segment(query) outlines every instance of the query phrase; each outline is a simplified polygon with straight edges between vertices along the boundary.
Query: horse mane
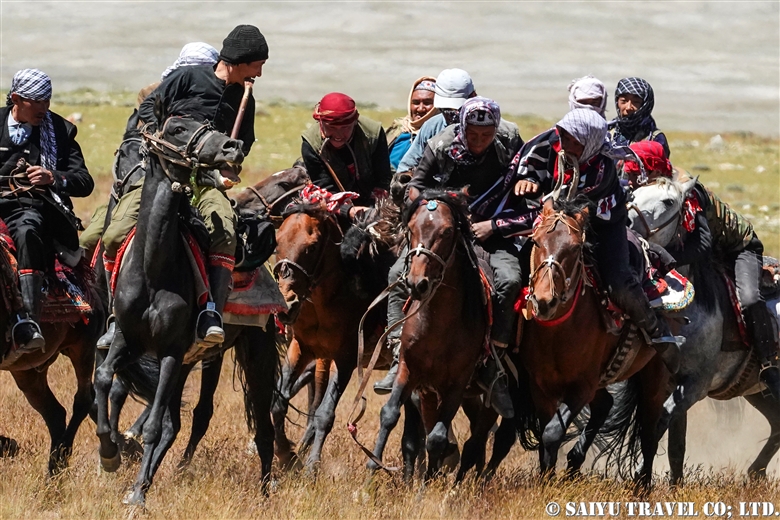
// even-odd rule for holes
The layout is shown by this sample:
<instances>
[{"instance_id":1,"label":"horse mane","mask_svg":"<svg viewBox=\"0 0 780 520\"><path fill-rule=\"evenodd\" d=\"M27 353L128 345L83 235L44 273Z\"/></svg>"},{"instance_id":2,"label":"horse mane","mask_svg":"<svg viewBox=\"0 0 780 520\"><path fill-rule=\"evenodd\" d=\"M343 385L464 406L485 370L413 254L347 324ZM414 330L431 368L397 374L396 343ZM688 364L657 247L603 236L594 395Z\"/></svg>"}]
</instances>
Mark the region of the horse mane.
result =
<instances>
[{"instance_id":1,"label":"horse mane","mask_svg":"<svg viewBox=\"0 0 780 520\"><path fill-rule=\"evenodd\" d=\"M282 213L282 217L285 218L293 214L297 214L301 213L310 216L319 220L326 220L331 214L328 210L326 204L323 202L313 203L301 201L297 202L293 203L286 207Z\"/></svg>"}]
</instances>

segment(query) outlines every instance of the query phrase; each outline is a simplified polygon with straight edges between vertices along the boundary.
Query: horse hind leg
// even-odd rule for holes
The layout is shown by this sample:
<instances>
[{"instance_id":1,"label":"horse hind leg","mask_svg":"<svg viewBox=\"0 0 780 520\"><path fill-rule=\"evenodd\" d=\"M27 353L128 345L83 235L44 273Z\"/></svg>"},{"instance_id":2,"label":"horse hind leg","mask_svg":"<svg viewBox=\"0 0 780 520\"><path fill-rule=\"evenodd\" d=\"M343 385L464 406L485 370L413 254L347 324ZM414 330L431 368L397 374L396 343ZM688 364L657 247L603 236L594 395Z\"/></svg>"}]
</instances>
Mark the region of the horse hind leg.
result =
<instances>
[{"instance_id":1,"label":"horse hind leg","mask_svg":"<svg viewBox=\"0 0 780 520\"><path fill-rule=\"evenodd\" d=\"M461 406L470 422L470 437L464 443L459 471L456 477L456 482L461 482L470 468L476 468L476 474L480 475L484 466L486 450L486 445L490 432L498 417L497 413L491 408L484 407L480 398L464 399Z\"/></svg>"},{"instance_id":2,"label":"horse hind leg","mask_svg":"<svg viewBox=\"0 0 780 520\"><path fill-rule=\"evenodd\" d=\"M214 397L219 381L224 355L220 353L216 356L206 359L202 363L200 396L192 414L192 424L190 438L178 466L180 470L189 466L197 446L207 432L214 410Z\"/></svg>"},{"instance_id":3,"label":"horse hind leg","mask_svg":"<svg viewBox=\"0 0 780 520\"><path fill-rule=\"evenodd\" d=\"M483 475L484 480L488 481L492 479L499 465L506 457L517 439L516 424L515 419L502 418L501 423L495 434L491 458Z\"/></svg>"},{"instance_id":4,"label":"horse hind leg","mask_svg":"<svg viewBox=\"0 0 780 520\"><path fill-rule=\"evenodd\" d=\"M582 465L586 458L587 453L600 429L605 423L613 404L613 398L606 389L599 389L596 394L593 401L590 404L590 418L581 433L575 446L571 449L567 455L567 473L569 477L579 476Z\"/></svg>"},{"instance_id":5,"label":"horse hind leg","mask_svg":"<svg viewBox=\"0 0 780 520\"><path fill-rule=\"evenodd\" d=\"M748 470L749 476L754 479L761 479L766 478L766 470L771 460L780 448L780 404L772 397L765 397L760 393L744 396L747 401L763 415L768 421L771 427L771 431L766 443L757 457Z\"/></svg>"},{"instance_id":6,"label":"horse hind leg","mask_svg":"<svg viewBox=\"0 0 780 520\"><path fill-rule=\"evenodd\" d=\"M408 485L412 485L416 464L424 438L424 431L422 427L422 419L418 409L411 399L407 399L404 403L404 414L405 418L402 439L403 473L404 482Z\"/></svg>"},{"instance_id":7,"label":"horse hind leg","mask_svg":"<svg viewBox=\"0 0 780 520\"><path fill-rule=\"evenodd\" d=\"M60 442L66 429L66 411L53 394L48 384L47 377L47 369L40 372L34 369L20 371L13 371L12 374L18 387L24 394L30 404L43 418L49 431L51 441L49 465L49 474L53 475L59 470L58 461L63 459L67 460L67 454L61 452L62 447Z\"/></svg>"}]
</instances>

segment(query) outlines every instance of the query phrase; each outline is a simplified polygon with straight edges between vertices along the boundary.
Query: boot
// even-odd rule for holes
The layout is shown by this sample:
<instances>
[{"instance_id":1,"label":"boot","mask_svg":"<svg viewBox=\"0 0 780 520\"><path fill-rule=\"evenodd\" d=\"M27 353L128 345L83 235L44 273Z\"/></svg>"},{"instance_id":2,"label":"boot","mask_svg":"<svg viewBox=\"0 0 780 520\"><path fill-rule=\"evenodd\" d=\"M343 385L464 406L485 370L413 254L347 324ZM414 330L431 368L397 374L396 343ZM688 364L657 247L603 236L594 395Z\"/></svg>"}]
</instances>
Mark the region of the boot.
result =
<instances>
[{"instance_id":1,"label":"boot","mask_svg":"<svg viewBox=\"0 0 780 520\"><path fill-rule=\"evenodd\" d=\"M653 313L655 317L655 323L643 329L649 339L649 345L654 348L663 361L670 373L674 375L679 371L681 355L680 348L685 342L685 338L681 336L674 336L669 328L667 322L663 318L659 318Z\"/></svg>"},{"instance_id":2,"label":"boot","mask_svg":"<svg viewBox=\"0 0 780 520\"><path fill-rule=\"evenodd\" d=\"M115 336L116 330L115 318L113 312L113 294L111 290L111 284L112 272L107 269L104 269L107 287L108 301L108 307L110 314L107 320L107 331L97 340L97 348L103 350L109 349Z\"/></svg>"},{"instance_id":3,"label":"boot","mask_svg":"<svg viewBox=\"0 0 780 520\"><path fill-rule=\"evenodd\" d=\"M776 400L780 401L780 369L778 365L778 354L777 333L775 329L774 319L763 301L759 301L745 310L746 323L751 342L761 362L761 369L759 375L760 380L766 385L766 389Z\"/></svg>"},{"instance_id":4,"label":"boot","mask_svg":"<svg viewBox=\"0 0 780 520\"><path fill-rule=\"evenodd\" d=\"M232 289L232 270L226 268L221 266L209 266L209 281L211 288L212 302L207 303L207 309L201 312L198 318L197 325L197 343L208 345L216 345L225 341L225 334L223 326L222 315L226 301Z\"/></svg>"},{"instance_id":5,"label":"boot","mask_svg":"<svg viewBox=\"0 0 780 520\"><path fill-rule=\"evenodd\" d=\"M21 274L19 278L21 293L26 313L26 316L17 316L17 322L12 329L12 336L18 352L27 353L45 349L45 341L38 323L43 303L42 287L43 283L43 275L37 271Z\"/></svg>"},{"instance_id":6,"label":"boot","mask_svg":"<svg viewBox=\"0 0 780 520\"><path fill-rule=\"evenodd\" d=\"M385 395L390 393L392 389L398 369L400 350L400 338L388 338L388 347L392 349L393 355L393 360L390 368L385 377L373 384L374 392L379 395Z\"/></svg>"},{"instance_id":7,"label":"boot","mask_svg":"<svg viewBox=\"0 0 780 520\"><path fill-rule=\"evenodd\" d=\"M496 347L495 343L491 343L491 354L488 358L486 363L479 371L477 378L477 384L485 391L487 396L486 405L491 406L495 412L505 418L510 419L514 417L514 410L508 387L508 376L502 366L501 362L506 350L505 346Z\"/></svg>"}]
</instances>

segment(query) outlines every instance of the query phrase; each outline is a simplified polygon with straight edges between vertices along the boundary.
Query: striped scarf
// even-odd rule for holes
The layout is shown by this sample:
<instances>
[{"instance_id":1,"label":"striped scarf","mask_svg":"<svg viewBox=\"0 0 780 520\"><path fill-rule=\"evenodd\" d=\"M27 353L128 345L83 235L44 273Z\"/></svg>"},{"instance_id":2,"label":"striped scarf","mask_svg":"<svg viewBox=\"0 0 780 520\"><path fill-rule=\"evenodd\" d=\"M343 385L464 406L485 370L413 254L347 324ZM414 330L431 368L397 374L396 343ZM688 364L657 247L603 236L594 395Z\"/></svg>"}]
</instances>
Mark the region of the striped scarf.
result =
<instances>
[{"instance_id":1,"label":"striped scarf","mask_svg":"<svg viewBox=\"0 0 780 520\"><path fill-rule=\"evenodd\" d=\"M636 77L627 77L618 82L615 93L615 105L618 116L609 124L616 126L618 132L627 142L620 140L619 144L627 145L653 132L657 127L655 122L651 115L654 105L654 95L652 87L643 79ZM621 116L618 106L618 97L625 94L632 94L640 97L643 101L642 106L635 112L627 116Z\"/></svg>"},{"instance_id":2,"label":"striped scarf","mask_svg":"<svg viewBox=\"0 0 780 520\"><path fill-rule=\"evenodd\" d=\"M13 104L11 96L14 93L25 99L36 101L49 100L52 95L52 88L51 81L48 75L37 69L24 69L17 72L12 79L11 87L7 95L6 103L8 107ZM39 128L40 135L41 165L48 170L56 169L57 151L57 146L51 114L48 110Z\"/></svg>"}]
</instances>

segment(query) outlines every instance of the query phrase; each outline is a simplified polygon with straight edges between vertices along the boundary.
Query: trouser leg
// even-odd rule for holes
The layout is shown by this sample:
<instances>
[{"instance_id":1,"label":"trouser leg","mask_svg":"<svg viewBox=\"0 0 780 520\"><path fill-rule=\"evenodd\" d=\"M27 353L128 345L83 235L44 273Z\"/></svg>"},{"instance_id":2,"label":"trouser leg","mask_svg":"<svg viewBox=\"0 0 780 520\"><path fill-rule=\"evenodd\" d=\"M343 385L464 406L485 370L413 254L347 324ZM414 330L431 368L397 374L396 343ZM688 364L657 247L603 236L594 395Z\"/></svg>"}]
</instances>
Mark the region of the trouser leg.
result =
<instances>
[{"instance_id":1,"label":"trouser leg","mask_svg":"<svg viewBox=\"0 0 780 520\"><path fill-rule=\"evenodd\" d=\"M398 366L400 351L400 338L402 326L398 326L389 333L387 339L387 346L392 349L393 357L393 361L390 369L384 378L374 384L374 391L381 395L390 393L398 370ZM407 297L407 290L405 284L397 284L390 292L388 296L388 310L387 318L388 327L404 318L403 308ZM388 276L388 286L393 284L401 278L404 268L404 262L408 249L404 248L396 261L389 271Z\"/></svg>"},{"instance_id":2,"label":"trouser leg","mask_svg":"<svg viewBox=\"0 0 780 520\"><path fill-rule=\"evenodd\" d=\"M105 229L102 239L104 248L104 256L112 260L115 259L117 252L137 222L140 209L142 189L140 185L144 183L139 182L139 186L122 196L117 204L114 208L111 215L111 221Z\"/></svg>"},{"instance_id":3,"label":"trouser leg","mask_svg":"<svg viewBox=\"0 0 780 520\"><path fill-rule=\"evenodd\" d=\"M493 310L493 323L491 331L491 339L502 348L508 346L513 337L513 331L518 317L514 311L514 305L520 293L522 276L521 275L520 261L517 254L509 250L503 249L498 249L490 252L489 262L494 274L495 296Z\"/></svg>"},{"instance_id":4,"label":"trouser leg","mask_svg":"<svg viewBox=\"0 0 780 520\"><path fill-rule=\"evenodd\" d=\"M93 213L89 224L79 237L79 245L84 248L87 258L92 258L97 247L100 242L104 229L106 216L108 208L107 203L96 208Z\"/></svg>"}]
</instances>

